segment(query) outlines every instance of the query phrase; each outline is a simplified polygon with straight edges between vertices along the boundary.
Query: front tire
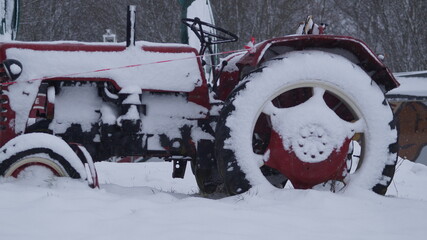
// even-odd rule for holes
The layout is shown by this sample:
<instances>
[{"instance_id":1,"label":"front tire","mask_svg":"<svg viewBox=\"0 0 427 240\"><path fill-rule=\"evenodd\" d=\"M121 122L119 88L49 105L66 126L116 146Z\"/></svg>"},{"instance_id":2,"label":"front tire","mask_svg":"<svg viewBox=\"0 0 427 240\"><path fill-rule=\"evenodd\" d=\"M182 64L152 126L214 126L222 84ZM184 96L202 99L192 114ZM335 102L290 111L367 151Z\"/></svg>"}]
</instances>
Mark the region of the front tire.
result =
<instances>
[{"instance_id":1,"label":"front tire","mask_svg":"<svg viewBox=\"0 0 427 240\"><path fill-rule=\"evenodd\" d=\"M26 172L31 171L41 173L45 173L50 172L46 175L53 175L59 177L68 177L76 179L86 178L86 175L83 163L72 150L66 142L59 138L48 134L40 133L31 133L29 134L21 135L11 140L0 149L0 175L7 177L12 177L19 178L24 176Z\"/></svg>"}]
</instances>

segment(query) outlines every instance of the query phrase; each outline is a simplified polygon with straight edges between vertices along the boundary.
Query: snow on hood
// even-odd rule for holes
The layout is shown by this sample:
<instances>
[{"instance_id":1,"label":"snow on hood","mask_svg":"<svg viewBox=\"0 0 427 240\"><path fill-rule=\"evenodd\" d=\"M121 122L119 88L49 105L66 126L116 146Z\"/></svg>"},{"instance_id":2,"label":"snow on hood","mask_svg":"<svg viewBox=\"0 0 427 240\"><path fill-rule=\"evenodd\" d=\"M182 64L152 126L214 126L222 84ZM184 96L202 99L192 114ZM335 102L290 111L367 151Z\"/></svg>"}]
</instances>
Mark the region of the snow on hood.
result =
<instances>
[{"instance_id":1,"label":"snow on hood","mask_svg":"<svg viewBox=\"0 0 427 240\"><path fill-rule=\"evenodd\" d=\"M174 91L183 91L187 92L191 91L202 82L200 69L194 52L174 53L170 53L148 52L141 49L142 46L126 48L124 51L95 52L79 51L45 51L17 48L10 48L5 51L8 58L17 59L23 64L23 70L21 76L16 80L20 82L30 81L34 79L43 78L59 77L71 74L82 73L72 77L101 78L109 78L114 80L121 88L131 85L136 85L143 89L156 89ZM131 65L143 65L134 67L120 68ZM112 69L108 71L97 71L95 70Z\"/></svg>"}]
</instances>

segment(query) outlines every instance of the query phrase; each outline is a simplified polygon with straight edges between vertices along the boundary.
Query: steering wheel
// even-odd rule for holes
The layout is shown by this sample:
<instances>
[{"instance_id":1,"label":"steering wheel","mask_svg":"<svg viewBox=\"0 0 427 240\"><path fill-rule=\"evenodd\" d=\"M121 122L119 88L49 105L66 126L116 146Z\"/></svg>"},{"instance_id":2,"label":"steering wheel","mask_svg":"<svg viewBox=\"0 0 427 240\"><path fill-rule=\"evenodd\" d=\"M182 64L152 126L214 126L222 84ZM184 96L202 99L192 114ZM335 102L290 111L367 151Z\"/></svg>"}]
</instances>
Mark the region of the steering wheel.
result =
<instances>
[{"instance_id":1,"label":"steering wheel","mask_svg":"<svg viewBox=\"0 0 427 240\"><path fill-rule=\"evenodd\" d=\"M181 21L193 31L200 41L202 46L201 53L203 55L204 50L211 45L224 43L231 42L235 42L238 40L238 36L224 29L203 21L202 21L197 17L193 19L189 18L183 18Z\"/></svg>"}]
</instances>

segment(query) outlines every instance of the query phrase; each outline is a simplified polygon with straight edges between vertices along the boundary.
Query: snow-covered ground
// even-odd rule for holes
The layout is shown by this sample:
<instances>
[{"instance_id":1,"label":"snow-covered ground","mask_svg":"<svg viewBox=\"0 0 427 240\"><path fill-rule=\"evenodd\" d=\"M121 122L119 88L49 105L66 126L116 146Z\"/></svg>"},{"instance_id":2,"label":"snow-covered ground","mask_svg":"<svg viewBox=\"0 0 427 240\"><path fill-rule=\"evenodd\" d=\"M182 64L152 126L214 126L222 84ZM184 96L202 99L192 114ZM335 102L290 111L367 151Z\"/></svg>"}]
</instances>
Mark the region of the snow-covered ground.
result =
<instances>
[{"instance_id":1,"label":"snow-covered ground","mask_svg":"<svg viewBox=\"0 0 427 240\"><path fill-rule=\"evenodd\" d=\"M11 240L87 239L96 240L121 239L126 240L139 239L234 239L365 239L425 239L427 235L427 166L400 160L395 178L386 197L379 196L368 191L354 189L340 193L334 193L311 190L279 190L262 195L253 193L230 197L216 196L201 197L189 168L184 179L171 179L172 164L163 162L155 162L131 164L119 163L97 163L101 184L101 189L90 189L85 182L64 178L54 178L48 181L21 180L0 178L0 239Z\"/></svg>"}]
</instances>

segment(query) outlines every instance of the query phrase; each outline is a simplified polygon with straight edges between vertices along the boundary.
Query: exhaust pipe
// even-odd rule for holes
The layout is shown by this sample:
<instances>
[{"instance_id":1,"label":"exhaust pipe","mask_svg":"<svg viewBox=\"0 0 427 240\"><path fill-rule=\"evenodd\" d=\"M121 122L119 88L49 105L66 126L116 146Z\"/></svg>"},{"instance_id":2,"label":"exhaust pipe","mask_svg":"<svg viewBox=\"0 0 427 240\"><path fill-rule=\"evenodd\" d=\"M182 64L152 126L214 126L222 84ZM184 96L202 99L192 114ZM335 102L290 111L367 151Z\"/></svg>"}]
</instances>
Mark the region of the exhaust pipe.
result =
<instances>
[{"instance_id":1,"label":"exhaust pipe","mask_svg":"<svg viewBox=\"0 0 427 240\"><path fill-rule=\"evenodd\" d=\"M135 46L135 24L136 16L135 18L136 10L136 6L134 5L130 5L128 6L127 19L127 36L126 45L127 47L134 46Z\"/></svg>"}]
</instances>

